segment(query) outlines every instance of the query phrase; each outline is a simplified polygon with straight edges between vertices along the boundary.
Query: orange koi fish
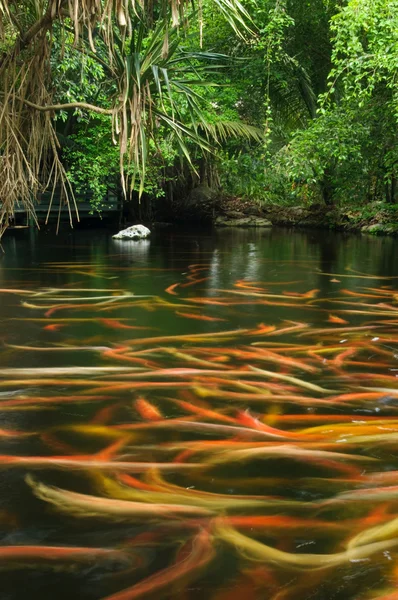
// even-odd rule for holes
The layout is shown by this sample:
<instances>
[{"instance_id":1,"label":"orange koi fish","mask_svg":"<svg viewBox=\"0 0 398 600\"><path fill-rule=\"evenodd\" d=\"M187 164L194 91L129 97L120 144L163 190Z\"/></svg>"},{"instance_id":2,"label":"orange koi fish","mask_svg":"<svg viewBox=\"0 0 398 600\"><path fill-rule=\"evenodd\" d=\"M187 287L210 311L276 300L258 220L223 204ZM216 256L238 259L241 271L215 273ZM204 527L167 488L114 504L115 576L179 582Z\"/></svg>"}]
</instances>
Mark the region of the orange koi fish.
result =
<instances>
[{"instance_id":1,"label":"orange koi fish","mask_svg":"<svg viewBox=\"0 0 398 600\"><path fill-rule=\"evenodd\" d=\"M239 411L237 417L237 422L248 427L266 432L271 435L275 435L275 439L287 439L285 438L296 440L296 441L308 439L308 436L298 433L280 430L271 426L261 422L258 418L254 417L250 414L249 410L243 411Z\"/></svg>"},{"instance_id":2,"label":"orange koi fish","mask_svg":"<svg viewBox=\"0 0 398 600\"><path fill-rule=\"evenodd\" d=\"M306 414L279 414L275 416L275 420L294 425L301 422L318 423L336 423L337 421L342 422L354 422L358 421L363 422L371 421L376 423L380 420L385 420L385 417L381 416L364 416L356 417L352 415L328 415ZM268 414L263 416L264 422L268 418Z\"/></svg>"},{"instance_id":3,"label":"orange koi fish","mask_svg":"<svg viewBox=\"0 0 398 600\"><path fill-rule=\"evenodd\" d=\"M368 391L370 392L356 392L348 393L330 397L329 400L333 403L346 402L367 400L378 399L384 396L386 393L379 391L374 392ZM362 416L357 419L362 420L363 418ZM349 416L349 419L352 419L354 417ZM337 417L333 417L334 419Z\"/></svg>"},{"instance_id":4,"label":"orange koi fish","mask_svg":"<svg viewBox=\"0 0 398 600\"><path fill-rule=\"evenodd\" d=\"M130 439L128 435L122 437L100 451L93 455L93 458L106 462L112 460L119 450L123 448L127 443Z\"/></svg>"},{"instance_id":5,"label":"orange koi fish","mask_svg":"<svg viewBox=\"0 0 398 600\"><path fill-rule=\"evenodd\" d=\"M265 288L261 287L257 287L255 286L256 282L252 282L243 280L237 280L234 284L234 286L246 290L246 289L250 291L262 293L267 291Z\"/></svg>"},{"instance_id":6,"label":"orange koi fish","mask_svg":"<svg viewBox=\"0 0 398 600\"><path fill-rule=\"evenodd\" d=\"M230 423L236 424L236 419L233 418L216 411L204 408L195 404L182 400L174 400L175 403L186 411L212 419L214 419Z\"/></svg>"},{"instance_id":7,"label":"orange koi fish","mask_svg":"<svg viewBox=\"0 0 398 600\"><path fill-rule=\"evenodd\" d=\"M251 530L255 529L259 531L263 530L268 531L285 529L297 531L298 530L310 531L313 536L317 529L322 537L324 530L346 531L348 525L343 522L333 522L317 519L310 519L276 515L267 516L259 515L248 516L244 515L238 516L228 516L224 518L230 525L239 529L247 529Z\"/></svg>"},{"instance_id":8,"label":"orange koi fish","mask_svg":"<svg viewBox=\"0 0 398 600\"><path fill-rule=\"evenodd\" d=\"M163 416L159 410L159 409L142 397L138 397L135 401L134 405L136 410L143 419L149 421L157 421L163 419Z\"/></svg>"},{"instance_id":9,"label":"orange koi fish","mask_svg":"<svg viewBox=\"0 0 398 600\"><path fill-rule=\"evenodd\" d=\"M113 329L119 329L126 330L124 329L133 330L143 330L148 329L147 327L143 326L134 326L128 325L123 323L118 320L114 319L98 318L98 322L107 327Z\"/></svg>"},{"instance_id":10,"label":"orange koi fish","mask_svg":"<svg viewBox=\"0 0 398 600\"><path fill-rule=\"evenodd\" d=\"M337 367L341 367L344 363L345 359L354 355L358 352L356 348L349 348L344 351L336 356L331 362L331 364Z\"/></svg>"},{"instance_id":11,"label":"orange koi fish","mask_svg":"<svg viewBox=\"0 0 398 600\"><path fill-rule=\"evenodd\" d=\"M377 472L370 473L365 476L368 484L371 483L391 484L398 483L398 470L393 470L395 471Z\"/></svg>"},{"instance_id":12,"label":"orange koi fish","mask_svg":"<svg viewBox=\"0 0 398 600\"><path fill-rule=\"evenodd\" d=\"M267 394L266 390L262 390L261 393L256 394L254 393L232 392L216 389L209 389L198 385L193 389L197 395L204 398L211 397L219 399L224 401L229 400L234 400L241 402L245 400L252 402L263 402L272 401L298 403L302 405L330 407L334 405L328 399L326 400L316 398L312 398L305 396L300 396L296 394L282 394L273 396ZM102 391L101 387L98 391ZM269 384L269 389L272 389Z\"/></svg>"},{"instance_id":13,"label":"orange koi fish","mask_svg":"<svg viewBox=\"0 0 398 600\"><path fill-rule=\"evenodd\" d=\"M149 368L156 368L159 366L155 362L148 359L135 356L126 356L125 353L131 349L128 347L120 347L112 349L107 349L101 354L105 358L110 358L134 364L142 365Z\"/></svg>"},{"instance_id":14,"label":"orange koi fish","mask_svg":"<svg viewBox=\"0 0 398 600\"><path fill-rule=\"evenodd\" d=\"M51 332L58 331L62 328L65 327L65 324L57 323L55 324L50 324L43 327L43 330L48 331L53 331Z\"/></svg>"},{"instance_id":15,"label":"orange koi fish","mask_svg":"<svg viewBox=\"0 0 398 600\"><path fill-rule=\"evenodd\" d=\"M209 277L205 277L205 278L198 279L194 279L187 283L181 284L180 287L184 288L189 287L195 284L204 282L205 281L209 280Z\"/></svg>"},{"instance_id":16,"label":"orange koi fish","mask_svg":"<svg viewBox=\"0 0 398 600\"><path fill-rule=\"evenodd\" d=\"M212 317L204 315L200 315L192 313L188 313L177 311L176 311L175 315L181 316L187 318L199 320L212 322L221 321L226 321L226 319L214 317Z\"/></svg>"},{"instance_id":17,"label":"orange koi fish","mask_svg":"<svg viewBox=\"0 0 398 600\"><path fill-rule=\"evenodd\" d=\"M384 288L364 287L365 290L376 293L383 296L390 296L390 298L393 292L389 285Z\"/></svg>"},{"instance_id":18,"label":"orange koi fish","mask_svg":"<svg viewBox=\"0 0 398 600\"><path fill-rule=\"evenodd\" d=\"M170 584L175 583L189 574L191 575L205 567L214 557L215 553L213 549L211 537L209 533L206 529L202 529L195 537L192 541L191 552L186 557L185 552L180 553L180 558L175 564L156 573L128 588L102 599L103 600L134 600L161 590Z\"/></svg>"},{"instance_id":19,"label":"orange koi fish","mask_svg":"<svg viewBox=\"0 0 398 600\"><path fill-rule=\"evenodd\" d=\"M395 591L391 588L392 589L385 594L382 591L382 595L373 596L369 599L371 600L398 600L398 591L395 590Z\"/></svg>"},{"instance_id":20,"label":"orange koi fish","mask_svg":"<svg viewBox=\"0 0 398 600\"><path fill-rule=\"evenodd\" d=\"M165 289L165 292L170 294L173 295L177 295L176 291L175 293L175 288L179 286L180 284L181 283L176 283L171 285Z\"/></svg>"},{"instance_id":21,"label":"orange koi fish","mask_svg":"<svg viewBox=\"0 0 398 600\"><path fill-rule=\"evenodd\" d=\"M357 291L353 291L346 289L342 289L341 292L342 294L354 297L358 297L369 298L379 299L381 297L378 295L362 293L361 293Z\"/></svg>"},{"instance_id":22,"label":"orange koi fish","mask_svg":"<svg viewBox=\"0 0 398 600\"><path fill-rule=\"evenodd\" d=\"M311 365L309 365L297 359L293 359L285 356L281 356L275 352L270 350L267 350L258 346L257 345L254 349L257 354L257 358L264 358L264 360L268 360L271 362L276 362L281 364L285 366L289 366L310 372L317 372L317 368Z\"/></svg>"},{"instance_id":23,"label":"orange koi fish","mask_svg":"<svg viewBox=\"0 0 398 600\"><path fill-rule=\"evenodd\" d=\"M250 335L257 335L268 334L276 330L276 326L266 325L262 323L258 325L256 329L250 331Z\"/></svg>"},{"instance_id":24,"label":"orange koi fish","mask_svg":"<svg viewBox=\"0 0 398 600\"><path fill-rule=\"evenodd\" d=\"M230 299L222 298L210 298L190 297L192 298L187 298L186 301L191 302L198 304L205 304L223 306L228 306L232 303L228 300Z\"/></svg>"},{"instance_id":25,"label":"orange koi fish","mask_svg":"<svg viewBox=\"0 0 398 600\"><path fill-rule=\"evenodd\" d=\"M279 329L277 329L273 332L268 333L267 335L271 337L272 336L283 335L287 333L292 333L290 332L298 330L302 329L305 329L309 327L309 324L305 323L299 323L291 321L286 321L292 323L293 323L293 325ZM258 342L258 345L260 345L264 342Z\"/></svg>"},{"instance_id":26,"label":"orange koi fish","mask_svg":"<svg viewBox=\"0 0 398 600\"><path fill-rule=\"evenodd\" d=\"M164 429L170 428L176 430L203 433L212 433L215 435L220 435L237 436L247 438L259 438L265 440L269 440L276 439L280 440L287 439L279 435L260 430L256 430L241 426L230 425L193 421L188 418L171 419L143 424L135 424L117 425L113 429L129 431L142 428L143 426ZM0 457L0 465L1 463L1 455Z\"/></svg>"},{"instance_id":27,"label":"orange koi fish","mask_svg":"<svg viewBox=\"0 0 398 600\"><path fill-rule=\"evenodd\" d=\"M121 403L117 403L110 406L106 406L101 409L95 413L94 417L90 421L91 424L106 424L110 422L112 418L115 411L121 407Z\"/></svg>"},{"instance_id":28,"label":"orange koi fish","mask_svg":"<svg viewBox=\"0 0 398 600\"><path fill-rule=\"evenodd\" d=\"M284 291L282 295L299 298L311 299L315 298L320 290L318 289L313 289L305 293L292 292L288 291Z\"/></svg>"},{"instance_id":29,"label":"orange koi fish","mask_svg":"<svg viewBox=\"0 0 398 600\"><path fill-rule=\"evenodd\" d=\"M329 314L328 321L328 322L338 324L348 324L348 321L345 320L335 315Z\"/></svg>"},{"instance_id":30,"label":"orange koi fish","mask_svg":"<svg viewBox=\"0 0 398 600\"><path fill-rule=\"evenodd\" d=\"M24 437L29 436L36 435L36 432L32 432L16 431L14 430L0 429L0 438Z\"/></svg>"}]
</instances>

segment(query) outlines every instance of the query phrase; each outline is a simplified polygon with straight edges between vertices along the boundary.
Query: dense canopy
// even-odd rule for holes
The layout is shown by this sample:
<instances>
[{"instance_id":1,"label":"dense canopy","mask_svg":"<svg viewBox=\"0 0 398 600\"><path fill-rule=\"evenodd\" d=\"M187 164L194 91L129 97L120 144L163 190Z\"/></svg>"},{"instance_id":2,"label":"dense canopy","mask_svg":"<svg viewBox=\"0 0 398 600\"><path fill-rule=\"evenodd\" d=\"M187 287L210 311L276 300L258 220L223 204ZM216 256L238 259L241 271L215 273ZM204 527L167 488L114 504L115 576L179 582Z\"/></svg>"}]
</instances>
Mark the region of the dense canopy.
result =
<instances>
[{"instance_id":1,"label":"dense canopy","mask_svg":"<svg viewBox=\"0 0 398 600\"><path fill-rule=\"evenodd\" d=\"M18 202L34 215L34 205L45 190L60 193L62 201L73 207L74 190L89 189L93 207L98 209L109 186L125 198L157 197L175 192L177 178L183 193L200 181L220 187L224 193L270 203L365 204L376 200L389 203L396 202L397 136L398 0L243 0L201 0L199 4L162 0L147 3L130 0L1 0L0 5L1 26L0 33L0 234L7 226Z\"/></svg>"}]
</instances>

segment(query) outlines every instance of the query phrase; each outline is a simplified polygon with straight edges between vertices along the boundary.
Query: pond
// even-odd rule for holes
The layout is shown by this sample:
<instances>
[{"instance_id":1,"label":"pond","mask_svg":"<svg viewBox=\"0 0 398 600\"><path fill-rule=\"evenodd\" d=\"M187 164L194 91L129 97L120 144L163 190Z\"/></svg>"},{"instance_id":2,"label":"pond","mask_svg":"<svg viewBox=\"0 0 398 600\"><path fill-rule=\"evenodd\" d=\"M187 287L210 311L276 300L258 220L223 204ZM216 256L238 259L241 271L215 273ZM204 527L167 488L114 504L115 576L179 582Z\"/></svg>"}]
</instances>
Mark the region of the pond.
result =
<instances>
[{"instance_id":1,"label":"pond","mask_svg":"<svg viewBox=\"0 0 398 600\"><path fill-rule=\"evenodd\" d=\"M130 600L134 598L160 598L180 600L352 600L397 599L398 576L398 265L395 240L317 232L266 230L223 230L210 233L162 231L141 242L115 242L105 230L64 232L57 236L33 231L5 236L0 261L1 360L0 365L0 532L0 600L71 600Z\"/></svg>"}]
</instances>

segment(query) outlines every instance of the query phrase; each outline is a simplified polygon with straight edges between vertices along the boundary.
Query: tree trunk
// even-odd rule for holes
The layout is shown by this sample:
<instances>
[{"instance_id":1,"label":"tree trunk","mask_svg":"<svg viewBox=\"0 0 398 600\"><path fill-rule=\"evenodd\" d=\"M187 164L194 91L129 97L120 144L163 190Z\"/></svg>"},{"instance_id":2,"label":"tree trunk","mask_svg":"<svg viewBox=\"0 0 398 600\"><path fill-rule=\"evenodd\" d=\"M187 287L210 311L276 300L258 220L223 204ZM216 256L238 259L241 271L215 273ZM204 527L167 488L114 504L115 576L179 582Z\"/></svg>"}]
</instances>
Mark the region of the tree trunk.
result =
<instances>
[{"instance_id":1,"label":"tree trunk","mask_svg":"<svg viewBox=\"0 0 398 600\"><path fill-rule=\"evenodd\" d=\"M391 203L396 203L397 182L395 175L392 176L391 185L391 191L390 193Z\"/></svg>"},{"instance_id":2,"label":"tree trunk","mask_svg":"<svg viewBox=\"0 0 398 600\"><path fill-rule=\"evenodd\" d=\"M333 202L334 188L332 181L331 173L330 169L325 169L323 178L320 183L321 191L324 202L326 206L333 206Z\"/></svg>"}]
</instances>

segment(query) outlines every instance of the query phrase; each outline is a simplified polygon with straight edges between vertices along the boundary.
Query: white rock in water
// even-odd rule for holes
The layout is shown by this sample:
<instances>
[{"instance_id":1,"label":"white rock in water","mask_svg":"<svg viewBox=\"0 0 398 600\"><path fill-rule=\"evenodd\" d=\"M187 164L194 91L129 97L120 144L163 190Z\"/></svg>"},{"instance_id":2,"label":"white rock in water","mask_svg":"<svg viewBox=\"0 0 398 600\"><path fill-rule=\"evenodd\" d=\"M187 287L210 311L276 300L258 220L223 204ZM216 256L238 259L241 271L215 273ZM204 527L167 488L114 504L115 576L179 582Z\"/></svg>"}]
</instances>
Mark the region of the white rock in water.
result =
<instances>
[{"instance_id":1,"label":"white rock in water","mask_svg":"<svg viewBox=\"0 0 398 600\"><path fill-rule=\"evenodd\" d=\"M120 231L120 232L113 236L113 239L135 239L135 240L147 238L150 234L150 230L146 227L142 225L135 225L125 229Z\"/></svg>"}]
</instances>

